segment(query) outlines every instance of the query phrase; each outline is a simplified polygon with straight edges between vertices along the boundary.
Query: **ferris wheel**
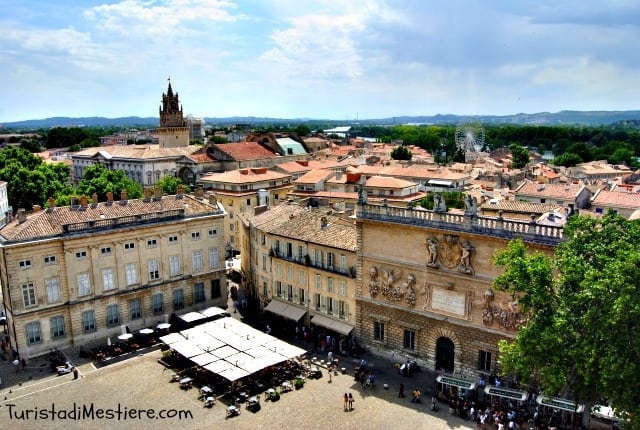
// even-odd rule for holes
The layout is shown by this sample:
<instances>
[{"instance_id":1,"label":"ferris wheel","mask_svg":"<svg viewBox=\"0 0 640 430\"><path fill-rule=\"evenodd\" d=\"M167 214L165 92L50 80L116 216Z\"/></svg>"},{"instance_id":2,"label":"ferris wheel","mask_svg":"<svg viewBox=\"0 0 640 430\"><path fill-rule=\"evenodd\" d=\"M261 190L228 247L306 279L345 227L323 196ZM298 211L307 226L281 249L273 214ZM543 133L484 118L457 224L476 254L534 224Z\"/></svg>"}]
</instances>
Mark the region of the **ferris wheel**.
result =
<instances>
[{"instance_id":1,"label":"ferris wheel","mask_svg":"<svg viewBox=\"0 0 640 430\"><path fill-rule=\"evenodd\" d=\"M468 122L460 125L456 129L455 141L457 149L462 152L479 152L483 150L485 143L485 139L484 130L480 122Z\"/></svg>"}]
</instances>

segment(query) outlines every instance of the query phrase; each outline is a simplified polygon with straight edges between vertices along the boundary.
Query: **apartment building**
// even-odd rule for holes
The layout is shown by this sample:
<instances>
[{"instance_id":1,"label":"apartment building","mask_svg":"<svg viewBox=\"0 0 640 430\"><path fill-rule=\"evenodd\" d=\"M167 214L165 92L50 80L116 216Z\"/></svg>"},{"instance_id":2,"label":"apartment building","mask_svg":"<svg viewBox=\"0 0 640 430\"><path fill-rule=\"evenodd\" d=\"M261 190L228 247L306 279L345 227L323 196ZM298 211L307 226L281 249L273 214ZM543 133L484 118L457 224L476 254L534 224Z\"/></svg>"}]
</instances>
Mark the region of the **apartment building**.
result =
<instances>
[{"instance_id":1,"label":"apartment building","mask_svg":"<svg viewBox=\"0 0 640 430\"><path fill-rule=\"evenodd\" d=\"M293 324L313 325L327 329L338 335L349 336L356 325L355 302L356 249L356 233L353 221L336 216L329 212L316 211L294 204L282 204L271 208L243 216L243 246L242 254L243 271L249 274L252 294L264 310Z\"/></svg>"},{"instance_id":2,"label":"apartment building","mask_svg":"<svg viewBox=\"0 0 640 430\"><path fill-rule=\"evenodd\" d=\"M227 251L237 253L239 240L238 233L239 229L237 215L250 211L253 207L261 205L276 205L281 201L286 200L286 194L292 189L291 180L291 175L270 170L264 167L258 168L248 168L238 169L221 173L212 173L201 176L199 182L205 190L215 193L226 209L227 213L225 229L225 244ZM262 201L260 195L262 189Z\"/></svg>"},{"instance_id":3,"label":"apartment building","mask_svg":"<svg viewBox=\"0 0 640 430\"><path fill-rule=\"evenodd\" d=\"M164 320L173 313L178 314L211 306L226 306L226 279L224 261L224 210L214 197L206 199L201 195L152 196L150 190L146 190L144 199L128 200L125 191L119 201L115 203L110 192L105 203L99 203L95 194L90 202L84 197L73 206L56 208L51 198L49 209L27 214L21 210L16 218L0 229L0 273L11 343L22 355L35 356L48 352L52 348L63 348L102 343L106 337L119 333L124 325L135 331Z\"/></svg>"}]
</instances>

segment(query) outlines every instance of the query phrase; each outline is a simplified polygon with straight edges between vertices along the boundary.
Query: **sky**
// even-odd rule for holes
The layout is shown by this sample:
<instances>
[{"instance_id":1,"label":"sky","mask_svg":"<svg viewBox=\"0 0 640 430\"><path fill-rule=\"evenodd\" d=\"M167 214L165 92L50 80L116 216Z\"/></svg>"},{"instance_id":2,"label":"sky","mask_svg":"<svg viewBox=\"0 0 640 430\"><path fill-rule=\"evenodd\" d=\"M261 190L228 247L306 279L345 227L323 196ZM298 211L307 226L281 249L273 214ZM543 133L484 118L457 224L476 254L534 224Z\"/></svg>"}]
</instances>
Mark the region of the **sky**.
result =
<instances>
[{"instance_id":1,"label":"sky","mask_svg":"<svg viewBox=\"0 0 640 430\"><path fill-rule=\"evenodd\" d=\"M169 77L173 90L178 93L185 113L200 117L243 116L348 120L443 114L472 115L502 115L573 110L640 110L640 1L634 0L271 0L0 0L0 76L4 82L0 107L0 123L58 116L157 117Z\"/></svg>"}]
</instances>

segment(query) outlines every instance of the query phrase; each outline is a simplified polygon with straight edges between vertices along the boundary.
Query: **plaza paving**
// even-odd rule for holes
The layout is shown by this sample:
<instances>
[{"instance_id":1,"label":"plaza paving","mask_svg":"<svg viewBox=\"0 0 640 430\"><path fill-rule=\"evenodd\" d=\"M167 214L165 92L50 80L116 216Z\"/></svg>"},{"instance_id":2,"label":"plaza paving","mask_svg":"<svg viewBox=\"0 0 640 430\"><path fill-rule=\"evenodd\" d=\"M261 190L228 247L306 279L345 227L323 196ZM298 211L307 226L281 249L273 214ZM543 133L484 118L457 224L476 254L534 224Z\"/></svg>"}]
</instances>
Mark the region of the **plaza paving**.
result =
<instances>
[{"instance_id":1,"label":"plaza paving","mask_svg":"<svg viewBox=\"0 0 640 430\"><path fill-rule=\"evenodd\" d=\"M73 381L73 375L56 376L50 373L43 360L32 362L26 372L17 373L8 361L0 362L3 384L0 388L0 421L3 428L18 429L49 428L82 429L92 426L98 428L131 429L149 428L160 429L181 427L186 429L223 428L256 429L271 428L302 429L323 428L338 429L371 428L378 429L419 428L439 430L444 429L472 429L472 423L449 415L445 407L434 413L429 411L427 396L426 403L412 404L408 398L398 399L397 394L398 383L403 382L408 393L416 386L426 391L433 386L432 375L422 371L409 378L398 376L390 360L371 354L366 356L378 376L376 389L363 388L352 378L353 360L345 358L348 374L333 377L329 384L326 371L321 379L308 381L303 389L283 394L278 402L266 402L261 397L261 410L254 414L243 407L240 416L226 419L225 405L219 401L212 409L203 408L197 389L183 390L175 383L170 382L170 372L157 362L161 355L158 349L135 355L101 368L90 362L80 363L81 378ZM189 411L193 418L150 419L146 417L139 419L99 419L59 420L33 418L37 412L31 412L31 419L19 419L15 416L30 410L50 409L53 405L57 410L89 407L118 410L154 409L157 414L162 408ZM345 392L352 392L355 399L353 412L344 412L342 399ZM383 383L389 384L389 391L382 388ZM10 417L9 405L16 405L11 407L14 418Z\"/></svg>"}]
</instances>

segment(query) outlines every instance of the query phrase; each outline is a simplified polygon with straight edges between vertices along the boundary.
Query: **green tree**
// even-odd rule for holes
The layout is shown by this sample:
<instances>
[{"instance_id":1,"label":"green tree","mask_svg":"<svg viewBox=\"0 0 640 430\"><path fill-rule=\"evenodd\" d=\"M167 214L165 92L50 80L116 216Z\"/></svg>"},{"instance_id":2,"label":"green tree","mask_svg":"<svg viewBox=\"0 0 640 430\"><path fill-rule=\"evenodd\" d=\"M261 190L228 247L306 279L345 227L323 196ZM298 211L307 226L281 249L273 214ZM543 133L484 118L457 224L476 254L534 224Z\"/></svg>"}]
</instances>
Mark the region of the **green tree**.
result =
<instances>
[{"instance_id":1,"label":"green tree","mask_svg":"<svg viewBox=\"0 0 640 430\"><path fill-rule=\"evenodd\" d=\"M633 150L625 148L617 148L608 158L608 162L612 164L618 164L635 165L635 159Z\"/></svg>"},{"instance_id":2,"label":"green tree","mask_svg":"<svg viewBox=\"0 0 640 430\"><path fill-rule=\"evenodd\" d=\"M101 146L100 140L96 138L89 138L82 140L79 144L80 148L98 147Z\"/></svg>"},{"instance_id":3,"label":"green tree","mask_svg":"<svg viewBox=\"0 0 640 430\"><path fill-rule=\"evenodd\" d=\"M177 187L182 184L184 188L184 193L188 193L190 190L188 186L184 184L182 180L179 178L167 175L162 177L158 183L158 185L162 190L163 194L168 195L173 195L177 194Z\"/></svg>"},{"instance_id":4,"label":"green tree","mask_svg":"<svg viewBox=\"0 0 640 430\"><path fill-rule=\"evenodd\" d=\"M538 382L547 394L565 396L570 393L578 403L593 404L601 397L608 398L615 410L629 413L629 428L640 428L640 335L640 221L630 221L610 212L601 218L576 216L569 219L564 231L568 240L557 247L553 257L540 253L529 253L521 241L511 242L507 249L495 252L493 263L506 269L494 282L494 287L518 297L521 309L529 317L512 342L501 341L499 362L505 374L518 375L526 383Z\"/></svg>"},{"instance_id":5,"label":"green tree","mask_svg":"<svg viewBox=\"0 0 640 430\"><path fill-rule=\"evenodd\" d=\"M228 143L228 142L227 138L221 136L215 135L211 136L208 139L209 142L217 144L221 144Z\"/></svg>"},{"instance_id":6,"label":"green tree","mask_svg":"<svg viewBox=\"0 0 640 430\"><path fill-rule=\"evenodd\" d=\"M576 154L572 153L564 153L554 158L551 164L558 166L570 167L584 162L580 156Z\"/></svg>"},{"instance_id":7,"label":"green tree","mask_svg":"<svg viewBox=\"0 0 640 430\"><path fill-rule=\"evenodd\" d=\"M412 152L404 145L399 145L394 148L391 152L391 158L395 160L411 160L412 156Z\"/></svg>"},{"instance_id":8,"label":"green tree","mask_svg":"<svg viewBox=\"0 0 640 430\"><path fill-rule=\"evenodd\" d=\"M41 152L42 149L40 143L35 139L23 139L20 144L20 148L24 149L32 153L36 153Z\"/></svg>"},{"instance_id":9,"label":"green tree","mask_svg":"<svg viewBox=\"0 0 640 430\"><path fill-rule=\"evenodd\" d=\"M519 169L525 167L529 163L530 159L528 149L516 143L512 143L509 147L511 151L512 157L512 167L515 169Z\"/></svg>"},{"instance_id":10,"label":"green tree","mask_svg":"<svg viewBox=\"0 0 640 430\"><path fill-rule=\"evenodd\" d=\"M77 194L89 197L95 192L101 201L105 201L107 192L112 192L115 200L119 199L121 191L126 190L128 193L128 199L134 199L141 198L143 194L142 186L128 178L122 170L109 170L101 164L97 164L86 169L82 180L80 180L76 189Z\"/></svg>"},{"instance_id":11,"label":"green tree","mask_svg":"<svg viewBox=\"0 0 640 430\"><path fill-rule=\"evenodd\" d=\"M585 162L593 161L593 154L592 150L589 145L583 142L579 142L573 144L566 149L566 153L572 153L576 154Z\"/></svg>"},{"instance_id":12,"label":"green tree","mask_svg":"<svg viewBox=\"0 0 640 430\"><path fill-rule=\"evenodd\" d=\"M308 136L311 132L311 130L308 125L304 124L301 124L297 126L292 130L299 136L302 137Z\"/></svg>"},{"instance_id":13,"label":"green tree","mask_svg":"<svg viewBox=\"0 0 640 430\"><path fill-rule=\"evenodd\" d=\"M42 160L23 148L10 147L0 151L0 180L7 182L8 198L9 205L15 210L22 208L29 210L35 205L43 206L49 196L55 197L65 186L69 179L69 167L62 163L43 163Z\"/></svg>"}]
</instances>

